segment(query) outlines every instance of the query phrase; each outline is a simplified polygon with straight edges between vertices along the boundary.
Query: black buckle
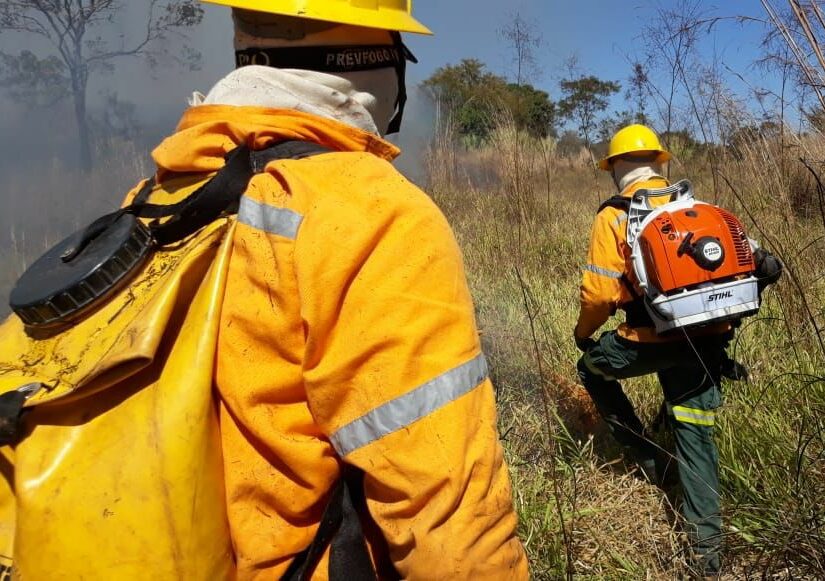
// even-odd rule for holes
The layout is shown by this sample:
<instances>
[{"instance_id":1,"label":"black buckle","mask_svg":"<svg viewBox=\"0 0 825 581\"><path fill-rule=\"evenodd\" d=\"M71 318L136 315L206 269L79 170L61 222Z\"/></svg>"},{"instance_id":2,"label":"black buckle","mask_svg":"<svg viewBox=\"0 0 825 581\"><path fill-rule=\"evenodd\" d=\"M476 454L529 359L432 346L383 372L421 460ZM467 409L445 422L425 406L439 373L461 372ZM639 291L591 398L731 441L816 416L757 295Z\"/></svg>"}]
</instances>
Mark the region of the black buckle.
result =
<instances>
[{"instance_id":1,"label":"black buckle","mask_svg":"<svg viewBox=\"0 0 825 581\"><path fill-rule=\"evenodd\" d=\"M15 445L20 439L22 434L23 428L22 418L25 411L24 405L27 400L37 394L44 386L40 383L31 383L14 390L0 395L0 445Z\"/></svg>"}]
</instances>

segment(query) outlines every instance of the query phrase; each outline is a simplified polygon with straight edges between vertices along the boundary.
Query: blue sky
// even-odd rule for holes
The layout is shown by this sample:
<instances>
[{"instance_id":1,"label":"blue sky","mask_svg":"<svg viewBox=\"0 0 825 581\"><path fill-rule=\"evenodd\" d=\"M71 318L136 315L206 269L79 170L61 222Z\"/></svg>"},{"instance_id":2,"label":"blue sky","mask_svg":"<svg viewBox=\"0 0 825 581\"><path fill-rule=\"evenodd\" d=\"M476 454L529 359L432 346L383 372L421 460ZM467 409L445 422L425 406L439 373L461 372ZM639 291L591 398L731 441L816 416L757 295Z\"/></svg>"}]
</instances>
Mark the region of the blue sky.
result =
<instances>
[{"instance_id":1,"label":"blue sky","mask_svg":"<svg viewBox=\"0 0 825 581\"><path fill-rule=\"evenodd\" d=\"M531 24L543 40L536 52L540 70L533 83L559 98L558 82L563 74L563 64L572 54L577 57L582 72L624 82L631 71L627 59L636 52L645 24L650 22L657 6L674 6L677 0L414 0L414 11L417 17L435 31L435 37L408 35L407 41L421 62L409 69L412 83L424 79L440 66L456 63L463 58L478 58L494 71L505 76L511 63L510 54L498 31L517 13ZM149 121L166 119L182 110L192 90L206 91L233 66L231 19L227 8L207 4L205 23L190 35L190 44L204 55L202 70L195 72L182 72L173 68L153 72L141 63L119 61L114 76L99 77L92 85L92 102L101 91L114 92L136 104L141 117ZM750 66L759 54L758 45L764 30L759 24L742 25L723 20L710 35L702 36L701 49L706 56L717 54L725 65L748 78L752 84L775 86L778 81L764 78ZM761 18L763 13L759 0L730 0L716 4L702 1L702 9L717 16L746 15ZM112 31L117 34L140 25L144 3L128 3L124 17ZM1 35L0 50L12 52L31 41ZM744 86L731 73L729 82L740 89ZM621 98L616 97L613 109L623 108Z\"/></svg>"},{"instance_id":2,"label":"blue sky","mask_svg":"<svg viewBox=\"0 0 825 581\"><path fill-rule=\"evenodd\" d=\"M511 0L414 0L414 11L417 17L435 32L435 37L408 35L406 40L421 62L408 70L412 82L423 80L440 66L456 63L463 58L477 58L488 64L493 71L506 76L512 61L505 42L500 38L500 29L517 13L532 25L543 41L536 51L539 69L533 83L558 98L558 83L564 72L564 63L575 54L582 72L602 78L624 82L630 73L628 59L639 53L645 26L652 21L657 7L674 7L677 0ZM759 53L759 45L765 28L757 23L743 24L724 19L716 25L711 34L702 35L700 49L706 57L717 55L721 63L743 76L753 85L775 87L778 81L766 77L752 66ZM222 7L207 6L205 23L191 41L204 54L204 69L187 80L188 86L171 87L178 103L191 88L206 89L232 66L231 33L228 10ZM764 14L759 0L732 0L718 3L702 2L702 10L712 16L746 16L763 19ZM747 88L731 72L728 76L729 83L740 91ZM622 108L621 96L614 99L613 108Z\"/></svg>"},{"instance_id":3,"label":"blue sky","mask_svg":"<svg viewBox=\"0 0 825 581\"><path fill-rule=\"evenodd\" d=\"M417 0L414 4L416 15L437 33L434 38L410 37L409 43L424 64L419 68L425 77L433 67L453 62L467 56L479 58L501 73L510 62L506 49L497 32L516 12L533 25L544 41L536 54L545 65L544 76L536 83L554 90L564 61L573 54L577 56L583 69L604 78L624 79L627 75L626 55L637 50L643 29L651 20L657 6L673 7L676 1L634 0L526 0L507 2L484 0ZM762 31L757 24L743 25L732 22L720 22L712 35L705 38L701 46L707 54L717 51L732 68L745 70L756 55ZM703 2L702 9L716 16L735 16L744 15L762 18L763 12L759 0L735 0L718 4Z\"/></svg>"},{"instance_id":4,"label":"blue sky","mask_svg":"<svg viewBox=\"0 0 825 581\"><path fill-rule=\"evenodd\" d=\"M676 0L525 0L509 2L492 2L488 0L417 0L414 5L417 16L437 33L434 38L411 37L408 42L423 63L411 73L418 78L425 78L436 67L468 57L479 58L497 72L506 75L512 61L511 54L498 32L517 12L541 35L542 44L535 52L541 68L534 83L555 97L559 97L558 82L563 75L565 62L572 56L576 57L582 72L602 78L625 82L631 70L627 60L641 53L644 28L654 21L657 7L674 8ZM731 18L719 21L709 34L702 34L699 49L708 58L717 57L724 66L729 67L728 82L738 90L747 91L746 87L732 72L740 74L754 85L776 88L778 81L766 76L752 64L760 55L760 45L766 28L758 22L741 23ZM701 10L710 16L764 18L764 12L759 0L731 0L718 3L702 2Z\"/></svg>"}]
</instances>

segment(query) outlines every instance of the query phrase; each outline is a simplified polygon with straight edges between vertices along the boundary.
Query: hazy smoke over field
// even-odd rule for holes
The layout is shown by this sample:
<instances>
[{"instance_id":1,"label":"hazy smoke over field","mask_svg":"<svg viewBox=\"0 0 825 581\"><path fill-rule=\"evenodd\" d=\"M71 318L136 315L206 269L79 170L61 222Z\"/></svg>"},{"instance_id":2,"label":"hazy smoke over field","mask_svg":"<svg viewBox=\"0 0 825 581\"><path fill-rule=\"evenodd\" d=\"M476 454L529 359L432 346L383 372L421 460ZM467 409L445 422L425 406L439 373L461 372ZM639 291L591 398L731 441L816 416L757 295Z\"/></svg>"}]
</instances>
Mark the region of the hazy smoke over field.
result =
<instances>
[{"instance_id":1,"label":"hazy smoke over field","mask_svg":"<svg viewBox=\"0 0 825 581\"><path fill-rule=\"evenodd\" d=\"M94 143L95 166L91 174L85 175L78 168L77 128L70 98L38 107L12 99L6 91L0 91L0 245L0 313L5 312L6 300L13 281L27 265L48 247L119 203L123 195L140 178L152 172L150 150L166 135L172 132L193 90L205 92L233 67L232 32L228 10L207 6L203 23L188 32L186 40L175 38L162 45L160 62L152 68L142 59L117 59L111 72L92 76L88 96ZM411 89L403 136L392 139L406 151L398 161L398 167L417 182L422 178L422 155L432 133L432 114L426 98L419 90ZM47 44L33 41L31 37L1 33L0 52L15 55L27 49L41 58L51 54ZM135 3L124 8L122 16L111 28L112 38L132 38L145 23L145 17ZM193 70L174 64L170 55L177 55L184 43L201 53L200 68ZM121 29L125 21L132 29Z\"/></svg>"}]
</instances>

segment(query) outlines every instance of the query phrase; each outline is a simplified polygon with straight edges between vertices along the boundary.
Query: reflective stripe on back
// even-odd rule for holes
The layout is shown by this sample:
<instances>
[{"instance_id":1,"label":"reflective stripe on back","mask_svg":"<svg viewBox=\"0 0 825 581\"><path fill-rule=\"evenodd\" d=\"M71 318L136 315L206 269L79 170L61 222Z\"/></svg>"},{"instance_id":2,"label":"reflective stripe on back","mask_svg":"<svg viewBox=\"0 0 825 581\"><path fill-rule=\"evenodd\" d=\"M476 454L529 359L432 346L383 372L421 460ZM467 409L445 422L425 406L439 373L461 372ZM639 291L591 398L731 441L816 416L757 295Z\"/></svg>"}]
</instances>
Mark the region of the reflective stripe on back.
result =
<instances>
[{"instance_id":1,"label":"reflective stripe on back","mask_svg":"<svg viewBox=\"0 0 825 581\"><path fill-rule=\"evenodd\" d=\"M337 453L342 457L387 435L407 427L478 387L488 376L488 368L484 355L480 353L477 357L439 376L407 393L380 406L341 428L331 436L331 442Z\"/></svg>"},{"instance_id":2,"label":"reflective stripe on back","mask_svg":"<svg viewBox=\"0 0 825 581\"><path fill-rule=\"evenodd\" d=\"M240 201L238 216L239 222L253 228L294 240L297 236L298 230L303 219L302 215L291 210L262 203L243 196Z\"/></svg>"},{"instance_id":3,"label":"reflective stripe on back","mask_svg":"<svg viewBox=\"0 0 825 581\"><path fill-rule=\"evenodd\" d=\"M622 212L622 213L617 216L612 222L611 224L614 228L618 228L620 225L627 221L628 217L627 213Z\"/></svg>"}]
</instances>

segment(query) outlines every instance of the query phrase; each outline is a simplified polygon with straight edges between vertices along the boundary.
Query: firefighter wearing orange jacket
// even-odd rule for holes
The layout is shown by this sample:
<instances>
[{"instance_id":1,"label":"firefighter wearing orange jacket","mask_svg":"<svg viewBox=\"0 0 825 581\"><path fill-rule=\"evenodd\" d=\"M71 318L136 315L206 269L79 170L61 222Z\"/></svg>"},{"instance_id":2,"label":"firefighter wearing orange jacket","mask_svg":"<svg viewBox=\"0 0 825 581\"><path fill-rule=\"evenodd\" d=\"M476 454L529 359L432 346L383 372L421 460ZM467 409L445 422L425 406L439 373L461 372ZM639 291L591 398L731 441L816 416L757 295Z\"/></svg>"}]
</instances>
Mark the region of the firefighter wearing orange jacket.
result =
<instances>
[{"instance_id":1,"label":"firefighter wearing orange jacket","mask_svg":"<svg viewBox=\"0 0 825 581\"><path fill-rule=\"evenodd\" d=\"M580 379L618 442L626 447L646 477L659 485L665 459L650 439L618 380L657 372L664 392L668 423L675 435L677 461L684 499L682 512L687 522L698 569L705 575L716 575L720 569L721 524L717 451L712 434L716 408L721 405L720 382L730 327L726 323L706 329L699 336L664 339L658 336L644 306L632 266L626 233L627 214L620 205L608 202L599 209L595 219L581 287L581 310L574 333L576 344L584 352L577 366ZM621 130L611 139L608 156L599 164L602 170L610 172L621 197L629 198L639 189L657 189L669 186L661 168L670 158L651 129L640 125L632 125ZM590 338L619 309L626 311L626 321L614 331L606 332L597 340ZM657 198L654 203L665 203L667 198Z\"/></svg>"},{"instance_id":2,"label":"firefighter wearing orange jacket","mask_svg":"<svg viewBox=\"0 0 825 581\"><path fill-rule=\"evenodd\" d=\"M309 0L300 3L257 0L214 0L233 7L237 68L204 96L196 93L177 130L154 153L160 174L214 171L223 166L225 155L242 143L257 151L283 140L305 141L330 150L307 158L275 161L254 177L240 203L216 358L229 519L240 579L370 578L373 565L381 578L434 579L526 579L526 557L518 538L507 469L497 431L494 395L479 341L460 252L448 223L431 200L390 165L400 151L380 136L398 129L405 98L404 66L412 58L398 32L430 33L409 13L409 4L395 1ZM344 512L343 525L331 540L321 523L323 511Z\"/></svg>"}]
</instances>

